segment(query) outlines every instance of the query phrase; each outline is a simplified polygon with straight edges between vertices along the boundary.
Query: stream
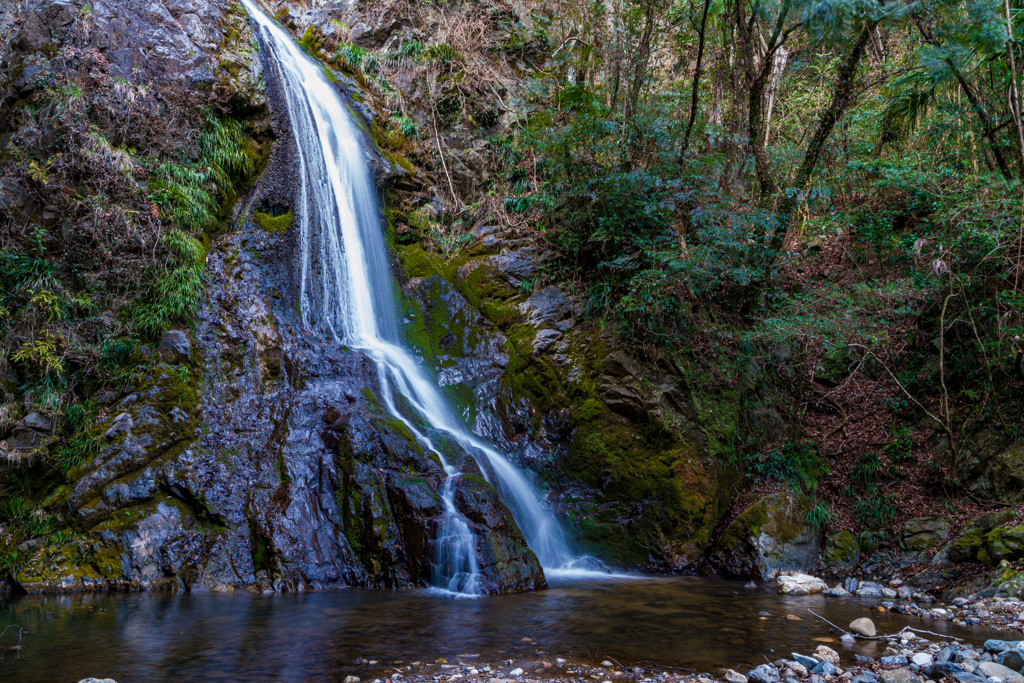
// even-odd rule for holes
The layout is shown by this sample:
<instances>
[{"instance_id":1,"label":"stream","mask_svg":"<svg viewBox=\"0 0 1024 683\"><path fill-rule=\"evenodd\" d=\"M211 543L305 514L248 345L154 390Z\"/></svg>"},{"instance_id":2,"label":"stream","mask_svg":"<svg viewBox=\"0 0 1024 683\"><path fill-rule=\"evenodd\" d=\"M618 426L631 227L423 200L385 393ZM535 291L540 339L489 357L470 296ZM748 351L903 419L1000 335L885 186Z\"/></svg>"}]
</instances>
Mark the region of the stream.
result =
<instances>
[{"instance_id":1,"label":"stream","mask_svg":"<svg viewBox=\"0 0 1024 683\"><path fill-rule=\"evenodd\" d=\"M0 632L10 625L21 627L20 649L8 649L18 641L16 628L9 628L0 640L0 681L36 682L75 681L88 676L111 677L121 683L147 683L193 681L341 681L349 674L367 681L394 673L396 665L439 660L497 665L506 660L567 659L595 663L605 659L652 668L683 667L715 673L726 667L752 666L794 651L811 654L818 643L826 642L849 661L852 651L878 657L885 644L859 640L856 649L844 647L812 610L842 627L859 616L871 616L882 633L891 633L906 625L955 636L976 644L1006 634L980 627L959 628L949 622L877 612L877 600L777 596L772 583L748 590L739 582L690 577L584 579L554 576L547 591L456 600L423 589L385 592L354 589L265 595L242 593L145 593L26 597L0 605Z\"/></svg>"}]
</instances>

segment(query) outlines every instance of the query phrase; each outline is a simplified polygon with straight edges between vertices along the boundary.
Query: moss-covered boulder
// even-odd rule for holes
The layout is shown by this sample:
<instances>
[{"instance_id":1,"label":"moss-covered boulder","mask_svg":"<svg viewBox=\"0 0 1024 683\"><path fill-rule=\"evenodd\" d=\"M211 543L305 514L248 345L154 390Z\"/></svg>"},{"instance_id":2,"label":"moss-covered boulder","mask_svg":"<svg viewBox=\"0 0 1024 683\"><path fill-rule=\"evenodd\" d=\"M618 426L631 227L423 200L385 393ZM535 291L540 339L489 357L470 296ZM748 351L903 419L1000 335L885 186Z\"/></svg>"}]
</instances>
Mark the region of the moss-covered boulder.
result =
<instances>
[{"instance_id":1,"label":"moss-covered boulder","mask_svg":"<svg viewBox=\"0 0 1024 683\"><path fill-rule=\"evenodd\" d=\"M819 545L818 532L803 520L803 513L811 503L805 496L793 496L783 491L762 497L735 518L725 529L719 538L709 559L713 567L722 574L733 577L763 580L775 577L781 570L809 570L818 559Z\"/></svg>"},{"instance_id":2,"label":"moss-covered boulder","mask_svg":"<svg viewBox=\"0 0 1024 683\"><path fill-rule=\"evenodd\" d=\"M949 520L935 516L910 519L904 525L901 537L901 546L908 551L922 551L937 547L945 541L949 534L950 527Z\"/></svg>"},{"instance_id":3,"label":"moss-covered boulder","mask_svg":"<svg viewBox=\"0 0 1024 683\"><path fill-rule=\"evenodd\" d=\"M979 553L979 558L992 565L996 565L1005 560L1011 562L1024 558L1024 526L1013 526L994 529L986 536L984 548Z\"/></svg>"},{"instance_id":4,"label":"moss-covered boulder","mask_svg":"<svg viewBox=\"0 0 1024 683\"><path fill-rule=\"evenodd\" d=\"M826 567L834 573L841 574L849 571L856 567L860 560L861 550L859 541L849 529L839 529L832 532L828 535L823 555L823 561Z\"/></svg>"},{"instance_id":5,"label":"moss-covered boulder","mask_svg":"<svg viewBox=\"0 0 1024 683\"><path fill-rule=\"evenodd\" d=\"M951 543L947 547L945 552L948 559L955 563L973 562L978 561L979 552L982 548L989 533L995 529L1013 520L1015 514L1008 509L983 516L966 526L960 535Z\"/></svg>"}]
</instances>

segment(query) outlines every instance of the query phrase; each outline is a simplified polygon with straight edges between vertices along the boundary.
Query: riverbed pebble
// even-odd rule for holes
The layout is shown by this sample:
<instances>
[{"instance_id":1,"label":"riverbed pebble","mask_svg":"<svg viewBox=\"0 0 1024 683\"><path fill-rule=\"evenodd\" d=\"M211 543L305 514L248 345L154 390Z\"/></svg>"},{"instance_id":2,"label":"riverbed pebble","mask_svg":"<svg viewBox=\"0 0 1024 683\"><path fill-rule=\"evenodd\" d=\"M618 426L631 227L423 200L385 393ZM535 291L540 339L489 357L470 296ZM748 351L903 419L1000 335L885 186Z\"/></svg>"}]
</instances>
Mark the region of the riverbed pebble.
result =
<instances>
[{"instance_id":1,"label":"riverbed pebble","mask_svg":"<svg viewBox=\"0 0 1024 683\"><path fill-rule=\"evenodd\" d=\"M728 683L748 683L747 677L732 669L728 669L723 676L723 679Z\"/></svg>"}]
</instances>

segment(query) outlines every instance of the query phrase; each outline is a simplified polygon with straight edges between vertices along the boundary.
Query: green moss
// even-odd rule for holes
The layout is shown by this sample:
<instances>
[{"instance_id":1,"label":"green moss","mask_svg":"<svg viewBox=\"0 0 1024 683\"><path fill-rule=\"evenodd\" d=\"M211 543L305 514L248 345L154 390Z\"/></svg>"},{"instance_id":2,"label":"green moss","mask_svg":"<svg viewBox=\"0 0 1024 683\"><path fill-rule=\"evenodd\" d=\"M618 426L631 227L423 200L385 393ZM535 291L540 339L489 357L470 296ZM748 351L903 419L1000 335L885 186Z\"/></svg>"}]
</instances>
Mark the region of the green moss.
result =
<instances>
[{"instance_id":1,"label":"green moss","mask_svg":"<svg viewBox=\"0 0 1024 683\"><path fill-rule=\"evenodd\" d=\"M430 257L421 248L408 248L400 251L399 256L404 271L409 278L427 277L438 274L438 271Z\"/></svg>"},{"instance_id":2,"label":"green moss","mask_svg":"<svg viewBox=\"0 0 1024 683\"><path fill-rule=\"evenodd\" d=\"M294 218L293 213L290 211L275 217L266 213L256 212L253 215L253 220L259 227L265 231L280 234L285 233L290 227Z\"/></svg>"}]
</instances>

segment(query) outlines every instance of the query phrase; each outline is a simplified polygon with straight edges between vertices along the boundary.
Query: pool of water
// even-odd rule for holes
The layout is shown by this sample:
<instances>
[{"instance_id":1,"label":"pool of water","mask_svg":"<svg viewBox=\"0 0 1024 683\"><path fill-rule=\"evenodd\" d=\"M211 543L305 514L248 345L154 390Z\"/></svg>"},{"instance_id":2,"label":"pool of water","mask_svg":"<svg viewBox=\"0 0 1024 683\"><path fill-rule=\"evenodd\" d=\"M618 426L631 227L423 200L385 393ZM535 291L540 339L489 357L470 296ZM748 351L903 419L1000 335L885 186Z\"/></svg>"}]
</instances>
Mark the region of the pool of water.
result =
<instances>
[{"instance_id":1,"label":"pool of water","mask_svg":"<svg viewBox=\"0 0 1024 683\"><path fill-rule=\"evenodd\" d=\"M906 624L979 642L1004 635L984 628L957 628L948 622L874 612L875 602L826 598L778 596L770 585L746 590L741 583L692 577L598 579L555 576L548 591L474 599L451 599L422 590L383 592L349 590L271 595L192 593L110 594L20 598L0 606L0 672L0 681L36 682L75 681L88 676L111 677L121 683L179 681L340 681L349 674L367 678L391 672L395 663L427 662L476 655L479 662L565 658L592 661L612 659L625 665L640 663L647 668L678 667L715 672L725 666L750 665L794 651L809 653L821 641L843 652L837 636L812 611L841 626L869 613L882 633L894 632ZM858 642L857 652L878 656L878 643Z\"/></svg>"}]
</instances>

